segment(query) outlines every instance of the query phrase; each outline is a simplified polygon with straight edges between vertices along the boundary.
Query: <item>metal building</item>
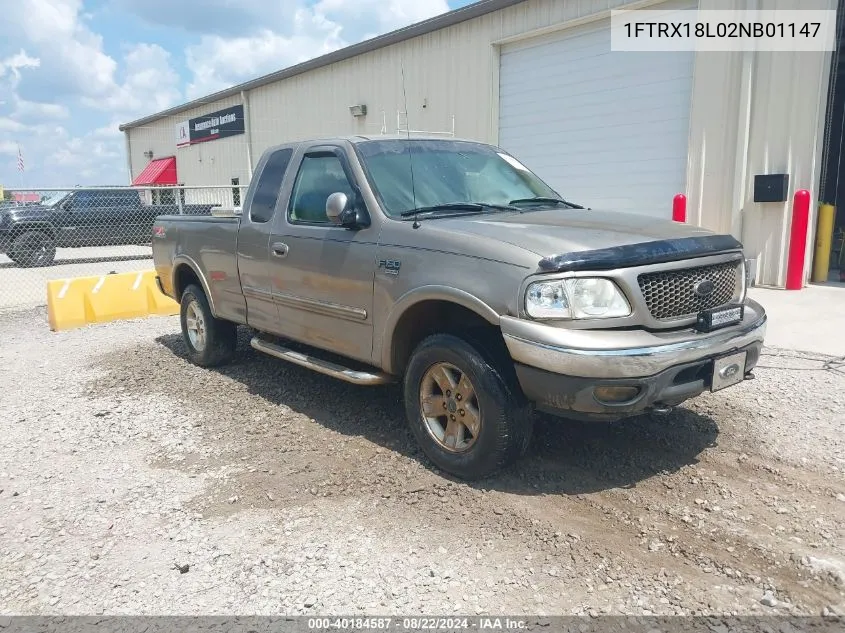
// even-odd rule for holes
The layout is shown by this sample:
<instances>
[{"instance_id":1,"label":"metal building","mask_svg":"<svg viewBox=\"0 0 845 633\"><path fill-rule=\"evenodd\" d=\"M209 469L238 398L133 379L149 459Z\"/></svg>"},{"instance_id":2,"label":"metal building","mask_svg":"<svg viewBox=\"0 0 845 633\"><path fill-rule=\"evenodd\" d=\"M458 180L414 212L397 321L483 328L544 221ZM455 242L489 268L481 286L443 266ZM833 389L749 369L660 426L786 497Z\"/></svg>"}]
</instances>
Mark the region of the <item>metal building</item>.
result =
<instances>
[{"instance_id":1,"label":"metal building","mask_svg":"<svg viewBox=\"0 0 845 633\"><path fill-rule=\"evenodd\" d=\"M126 138L129 172L138 184L165 182L193 185L246 184L262 150L278 142L334 134L376 134L406 129L443 133L499 144L543 177L566 198L596 208L606 207L669 218L675 193L688 196L688 221L739 237L757 262L757 284L784 286L793 191L809 189L816 209L825 147L829 79L834 52L611 52L610 10L620 8L679 9L836 9L836 0L484 0L477 3L121 126ZM763 174L788 174L788 197L778 202L754 202L754 176ZM806 271L810 269L813 240L808 238Z\"/></svg>"}]
</instances>

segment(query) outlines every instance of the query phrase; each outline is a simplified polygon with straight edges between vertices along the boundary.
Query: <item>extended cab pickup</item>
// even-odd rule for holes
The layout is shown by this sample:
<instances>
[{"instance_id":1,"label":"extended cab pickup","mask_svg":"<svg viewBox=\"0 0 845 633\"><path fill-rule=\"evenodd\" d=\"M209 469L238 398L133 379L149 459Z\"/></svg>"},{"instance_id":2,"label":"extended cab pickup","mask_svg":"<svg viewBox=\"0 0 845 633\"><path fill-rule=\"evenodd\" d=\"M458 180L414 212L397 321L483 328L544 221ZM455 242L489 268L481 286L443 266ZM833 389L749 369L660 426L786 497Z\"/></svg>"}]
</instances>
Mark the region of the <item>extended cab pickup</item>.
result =
<instances>
[{"instance_id":1,"label":"extended cab pickup","mask_svg":"<svg viewBox=\"0 0 845 633\"><path fill-rule=\"evenodd\" d=\"M655 410L666 410L704 392L721 390L752 376L763 342L767 319L763 308L745 295L750 282L742 245L731 236L652 217L585 209L562 198L515 158L495 146L451 139L381 136L326 139L276 146L263 153L246 195L242 215L229 217L159 217L153 228L153 258L161 291L181 303L181 328L190 359L203 367L227 362L235 354L237 325L248 325L255 333L250 345L262 352L362 386L402 382L407 419L424 452L439 467L466 480L485 476L523 454L530 441L534 409L571 418L611 420Z\"/></svg>"},{"instance_id":2,"label":"extended cab pickup","mask_svg":"<svg viewBox=\"0 0 845 633\"><path fill-rule=\"evenodd\" d=\"M57 247L84 247L108 245L127 245L148 243L156 216L177 213L209 215L215 204L144 204L139 190L128 188L92 188L65 192L45 202L32 204L6 205L0 207L0 250L22 267L50 266L54 261Z\"/></svg>"}]
</instances>

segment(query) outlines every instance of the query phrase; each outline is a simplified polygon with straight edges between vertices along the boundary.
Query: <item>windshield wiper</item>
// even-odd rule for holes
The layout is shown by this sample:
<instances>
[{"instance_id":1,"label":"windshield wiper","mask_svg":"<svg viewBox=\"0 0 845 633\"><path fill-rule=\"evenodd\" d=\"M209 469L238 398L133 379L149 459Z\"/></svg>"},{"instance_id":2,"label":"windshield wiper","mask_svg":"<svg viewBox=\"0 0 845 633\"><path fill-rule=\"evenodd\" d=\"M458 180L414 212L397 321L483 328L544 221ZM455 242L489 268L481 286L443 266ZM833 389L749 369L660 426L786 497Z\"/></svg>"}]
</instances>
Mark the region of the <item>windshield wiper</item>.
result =
<instances>
[{"instance_id":1,"label":"windshield wiper","mask_svg":"<svg viewBox=\"0 0 845 633\"><path fill-rule=\"evenodd\" d=\"M513 205L523 203L540 203L563 204L575 209L584 209L583 206L573 203L563 199L548 197L538 196L536 197L524 198L512 200L508 204Z\"/></svg>"},{"instance_id":2,"label":"windshield wiper","mask_svg":"<svg viewBox=\"0 0 845 633\"><path fill-rule=\"evenodd\" d=\"M419 214L438 212L477 213L481 213L488 209L515 211L520 210L515 207L507 205L467 202L455 202L436 205L421 207L402 212L399 216L404 217L415 216Z\"/></svg>"}]
</instances>

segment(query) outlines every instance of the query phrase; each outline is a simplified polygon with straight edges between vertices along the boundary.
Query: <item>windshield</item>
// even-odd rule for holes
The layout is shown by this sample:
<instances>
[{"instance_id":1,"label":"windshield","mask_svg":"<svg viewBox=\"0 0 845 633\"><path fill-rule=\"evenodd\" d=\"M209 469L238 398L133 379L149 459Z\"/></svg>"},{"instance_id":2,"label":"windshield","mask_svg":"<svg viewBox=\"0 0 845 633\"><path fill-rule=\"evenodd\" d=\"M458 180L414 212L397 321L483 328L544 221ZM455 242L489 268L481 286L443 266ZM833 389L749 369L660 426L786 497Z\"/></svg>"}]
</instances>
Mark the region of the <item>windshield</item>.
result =
<instances>
[{"instance_id":1,"label":"windshield","mask_svg":"<svg viewBox=\"0 0 845 633\"><path fill-rule=\"evenodd\" d=\"M415 208L462 203L476 203L486 205L508 205L513 200L540 197L560 199L559 195L513 157L488 145L463 141L441 140L367 140L355 145L371 181L387 213L394 218ZM413 191L411 167L413 167Z\"/></svg>"},{"instance_id":2,"label":"windshield","mask_svg":"<svg viewBox=\"0 0 845 633\"><path fill-rule=\"evenodd\" d=\"M45 193L42 198L42 204L45 206L52 207L56 205L69 195L70 192L66 191L51 191Z\"/></svg>"}]
</instances>

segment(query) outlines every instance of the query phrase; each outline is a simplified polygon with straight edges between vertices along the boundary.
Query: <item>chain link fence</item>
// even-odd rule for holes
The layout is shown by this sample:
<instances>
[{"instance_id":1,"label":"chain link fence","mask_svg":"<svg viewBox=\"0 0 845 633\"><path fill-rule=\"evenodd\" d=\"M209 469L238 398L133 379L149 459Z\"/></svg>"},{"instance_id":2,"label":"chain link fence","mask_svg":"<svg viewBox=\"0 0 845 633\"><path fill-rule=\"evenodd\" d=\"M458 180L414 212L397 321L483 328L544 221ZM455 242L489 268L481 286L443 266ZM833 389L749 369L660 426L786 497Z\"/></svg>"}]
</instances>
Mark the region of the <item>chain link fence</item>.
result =
<instances>
[{"instance_id":1,"label":"chain link fence","mask_svg":"<svg viewBox=\"0 0 845 633\"><path fill-rule=\"evenodd\" d=\"M181 186L145 187L94 187L55 189L6 189L0 202L0 310L46 305L46 282L50 280L143 270L152 268L151 233L155 217L172 214L209 215L219 212L239 211L247 185L201 187Z\"/></svg>"}]
</instances>

